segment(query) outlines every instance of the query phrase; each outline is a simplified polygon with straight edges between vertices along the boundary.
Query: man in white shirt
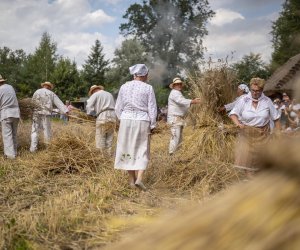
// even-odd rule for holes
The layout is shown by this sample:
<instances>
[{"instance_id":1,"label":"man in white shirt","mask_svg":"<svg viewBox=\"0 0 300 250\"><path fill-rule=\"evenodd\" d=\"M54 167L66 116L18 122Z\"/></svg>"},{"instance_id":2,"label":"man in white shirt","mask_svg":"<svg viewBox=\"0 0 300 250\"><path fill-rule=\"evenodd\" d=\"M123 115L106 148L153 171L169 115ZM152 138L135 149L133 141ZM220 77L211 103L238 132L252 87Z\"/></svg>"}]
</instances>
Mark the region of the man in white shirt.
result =
<instances>
[{"instance_id":1,"label":"man in white shirt","mask_svg":"<svg viewBox=\"0 0 300 250\"><path fill-rule=\"evenodd\" d=\"M4 149L4 153L7 158L11 159L15 159L17 152L17 132L18 124L20 116L20 112L18 103L15 91L11 85L5 83L6 81L0 74L0 118L2 129L2 134Z\"/></svg>"},{"instance_id":2,"label":"man in white shirt","mask_svg":"<svg viewBox=\"0 0 300 250\"><path fill-rule=\"evenodd\" d=\"M184 125L184 119L186 115L191 104L199 104L201 99L197 98L190 100L192 99L187 99L183 96L181 92L185 84L177 77L172 80L174 81L168 86L173 90L170 93L168 100L168 114L167 121L171 128L171 137L169 147L169 154L171 155L177 150L179 146L182 141L182 133Z\"/></svg>"},{"instance_id":3,"label":"man in white shirt","mask_svg":"<svg viewBox=\"0 0 300 250\"><path fill-rule=\"evenodd\" d=\"M96 123L96 134L95 138L96 144L96 148L97 148L104 152L106 151L111 156L111 151L114 131L115 127L116 119L116 115L114 110L115 106L115 102L113 97L111 93L104 91L104 87L100 85L92 85L89 91L89 95L90 97L87 101L87 107L86 105L87 114L97 116Z\"/></svg>"},{"instance_id":4,"label":"man in white shirt","mask_svg":"<svg viewBox=\"0 0 300 250\"><path fill-rule=\"evenodd\" d=\"M56 94L52 92L53 84L49 82L45 82L41 84L41 88L36 91L33 95L32 99L37 107L33 114L33 119L31 135L31 142L30 151L34 153L37 149L38 143L38 137L39 131L44 131L44 141L47 145L51 138L51 116L54 105L59 109L61 113L68 114L68 110L62 101L58 97Z\"/></svg>"}]
</instances>

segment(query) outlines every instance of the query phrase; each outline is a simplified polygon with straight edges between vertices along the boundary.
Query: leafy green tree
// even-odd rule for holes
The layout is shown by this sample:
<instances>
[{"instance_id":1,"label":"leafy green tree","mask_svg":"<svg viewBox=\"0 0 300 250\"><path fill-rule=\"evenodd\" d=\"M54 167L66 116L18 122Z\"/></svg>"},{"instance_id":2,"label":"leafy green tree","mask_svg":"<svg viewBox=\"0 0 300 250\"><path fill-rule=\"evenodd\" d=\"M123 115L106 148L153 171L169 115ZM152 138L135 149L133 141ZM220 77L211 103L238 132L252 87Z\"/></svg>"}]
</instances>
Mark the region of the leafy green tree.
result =
<instances>
[{"instance_id":1,"label":"leafy green tree","mask_svg":"<svg viewBox=\"0 0 300 250\"><path fill-rule=\"evenodd\" d=\"M52 42L50 35L46 31L42 36L41 40L38 46L33 54L29 55L28 60L25 66L25 69L23 75L24 81L23 86L27 84L27 89L24 89L26 95L32 95L35 90L40 87L40 83L46 81L52 81L51 76L55 69L56 64L58 59L57 51L57 47L56 43Z\"/></svg>"},{"instance_id":2,"label":"leafy green tree","mask_svg":"<svg viewBox=\"0 0 300 250\"><path fill-rule=\"evenodd\" d=\"M273 24L271 33L273 37L272 39L274 50L272 57L272 70L274 70L279 66L286 62L289 58L299 53L300 53L300 0L286 0L283 5L283 9L280 13L279 17Z\"/></svg>"},{"instance_id":3,"label":"leafy green tree","mask_svg":"<svg viewBox=\"0 0 300 250\"><path fill-rule=\"evenodd\" d=\"M87 95L88 88L89 87L83 84L75 62L71 62L70 59L66 58L60 57L55 69L52 75L52 79L55 85L55 89L54 90L57 95L63 100L72 100L78 97L85 96Z\"/></svg>"},{"instance_id":4,"label":"leafy green tree","mask_svg":"<svg viewBox=\"0 0 300 250\"><path fill-rule=\"evenodd\" d=\"M22 79L21 75L23 70L24 70L24 65L26 62L27 58L26 53L22 50L17 50L13 51L7 47L2 47L4 48L0 48L0 66L1 72L0 72L3 77L7 78L9 83L13 85L16 89L18 85L18 84Z\"/></svg>"},{"instance_id":5,"label":"leafy green tree","mask_svg":"<svg viewBox=\"0 0 300 250\"><path fill-rule=\"evenodd\" d=\"M89 54L88 58L83 66L82 76L89 86L92 85L99 85L97 84L105 85L105 74L108 68L107 67L110 61L106 60L105 60L103 52L103 47L98 39L97 39L94 46L92 46L90 56Z\"/></svg>"},{"instance_id":6,"label":"leafy green tree","mask_svg":"<svg viewBox=\"0 0 300 250\"><path fill-rule=\"evenodd\" d=\"M108 71L106 76L107 80L107 86L112 90L116 90L119 86L127 81L132 80L132 77L129 72L129 67L135 64L141 63L148 64L148 57L144 47L142 46L140 42L135 39L130 39L122 42L121 48L116 49L114 53L114 57L112 61L113 65Z\"/></svg>"},{"instance_id":7,"label":"leafy green tree","mask_svg":"<svg viewBox=\"0 0 300 250\"><path fill-rule=\"evenodd\" d=\"M145 0L142 5L135 3L128 8L124 17L129 22L121 24L120 29L122 34L126 36L132 36L141 41L147 52L151 54L154 59L162 60L166 65L166 71L164 77L165 84L175 75L184 69L193 70L198 69L199 60L203 58L203 50L202 39L207 33L206 24L208 19L212 17L214 13L209 7L208 0Z\"/></svg>"},{"instance_id":8,"label":"leafy green tree","mask_svg":"<svg viewBox=\"0 0 300 250\"><path fill-rule=\"evenodd\" d=\"M254 77L259 77L265 79L269 77L270 76L270 72L267 66L263 61L260 54L249 53L251 54L243 56L242 60L232 65L232 68L236 71L237 75L237 80L238 78L240 82L241 81L249 83L250 79Z\"/></svg>"}]
</instances>

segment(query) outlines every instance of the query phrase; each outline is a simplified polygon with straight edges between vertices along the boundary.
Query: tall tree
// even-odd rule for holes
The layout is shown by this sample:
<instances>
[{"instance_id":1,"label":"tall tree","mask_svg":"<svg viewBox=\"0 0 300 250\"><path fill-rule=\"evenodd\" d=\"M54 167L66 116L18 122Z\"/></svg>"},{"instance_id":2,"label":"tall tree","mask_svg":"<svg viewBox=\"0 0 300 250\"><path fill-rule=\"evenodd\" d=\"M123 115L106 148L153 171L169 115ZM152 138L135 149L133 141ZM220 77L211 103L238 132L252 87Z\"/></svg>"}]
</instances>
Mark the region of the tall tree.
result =
<instances>
[{"instance_id":1,"label":"tall tree","mask_svg":"<svg viewBox=\"0 0 300 250\"><path fill-rule=\"evenodd\" d=\"M78 97L85 96L87 95L88 88L86 85L82 84L78 70L75 62L71 62L70 59L66 58L60 57L55 69L52 75L52 79L55 84L55 91L58 96L63 100L72 100Z\"/></svg>"},{"instance_id":2,"label":"tall tree","mask_svg":"<svg viewBox=\"0 0 300 250\"><path fill-rule=\"evenodd\" d=\"M40 83L46 81L52 81L51 76L54 71L56 63L58 59L57 51L57 47L56 43L51 40L51 36L46 32L42 34L41 40L38 46L33 54L29 55L28 62L25 66L26 68L24 74L24 83L28 85L30 89L27 94L30 95L38 88L40 87Z\"/></svg>"},{"instance_id":3,"label":"tall tree","mask_svg":"<svg viewBox=\"0 0 300 250\"><path fill-rule=\"evenodd\" d=\"M21 74L24 69L24 65L26 62L27 58L26 53L22 50L17 50L13 51L7 47L2 47L4 48L0 48L0 67L2 76L8 79L9 83L13 85L16 89L18 85L18 84L22 79L22 78ZM19 91L17 90L18 95Z\"/></svg>"},{"instance_id":4,"label":"tall tree","mask_svg":"<svg viewBox=\"0 0 300 250\"><path fill-rule=\"evenodd\" d=\"M141 41L146 48L147 52L151 53L153 57L163 61L166 65L165 82L166 84L174 75L178 75L179 71L186 69L192 70L197 69L199 61L203 56L203 51L202 38L207 34L206 23L215 13L209 7L208 0L146 0L141 4L134 4L129 7L123 17L129 21L120 25L120 29L122 34L126 36L130 35Z\"/></svg>"},{"instance_id":5,"label":"tall tree","mask_svg":"<svg viewBox=\"0 0 300 250\"><path fill-rule=\"evenodd\" d=\"M272 68L273 70L287 61L291 57L299 53L300 53L300 0L285 0L283 5L283 9L280 13L279 17L273 24L271 33L273 37L272 39L274 50L272 57Z\"/></svg>"},{"instance_id":6,"label":"tall tree","mask_svg":"<svg viewBox=\"0 0 300 250\"><path fill-rule=\"evenodd\" d=\"M89 54L88 58L83 66L83 68L82 75L85 81L90 85L98 84L105 85L105 72L107 71L107 67L109 63L109 61L105 59L103 52L103 48L99 40L97 39L94 46L92 46L90 56Z\"/></svg>"},{"instance_id":7,"label":"tall tree","mask_svg":"<svg viewBox=\"0 0 300 250\"><path fill-rule=\"evenodd\" d=\"M267 66L261 58L260 54L249 53L251 54L243 56L242 60L232 65L232 68L236 71L237 75L237 79L239 79L239 81L243 81L249 83L250 79L254 77L259 77L265 79L269 77L270 76L270 72Z\"/></svg>"},{"instance_id":8,"label":"tall tree","mask_svg":"<svg viewBox=\"0 0 300 250\"><path fill-rule=\"evenodd\" d=\"M115 50L114 57L112 61L113 65L107 73L106 78L107 76L107 82L110 83L110 89L116 89L122 84L132 79L132 77L129 72L129 67L135 64L142 63L148 64L148 57L144 47L142 46L140 42L135 39L129 39L124 41L123 40L121 47Z\"/></svg>"}]
</instances>

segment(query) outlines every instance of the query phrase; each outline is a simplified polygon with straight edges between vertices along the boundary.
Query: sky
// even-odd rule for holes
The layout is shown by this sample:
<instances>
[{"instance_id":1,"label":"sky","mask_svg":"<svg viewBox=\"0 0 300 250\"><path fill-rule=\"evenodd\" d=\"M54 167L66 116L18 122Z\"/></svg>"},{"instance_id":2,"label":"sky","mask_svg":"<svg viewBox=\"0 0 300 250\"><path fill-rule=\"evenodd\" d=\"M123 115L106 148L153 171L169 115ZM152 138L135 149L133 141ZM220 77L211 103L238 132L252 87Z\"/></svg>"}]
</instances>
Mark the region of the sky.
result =
<instances>
[{"instance_id":1,"label":"sky","mask_svg":"<svg viewBox=\"0 0 300 250\"><path fill-rule=\"evenodd\" d=\"M53 41L57 43L58 54L75 61L80 68L87 58L97 38L101 41L106 59L112 59L116 48L120 46L124 38L119 32L119 25L127 21L122 18L129 6L134 3L142 3L142 1L126 0L0 0L0 47L7 47L13 50L22 49L27 53L33 53L38 46L43 32L48 32ZM245 55L251 52L260 53L265 63L270 60L272 51L271 32L272 21L277 19L282 8L283 0L210 0L210 6L217 13L208 23L207 28L209 33L203 41L206 48L205 57L211 57L215 59L229 57L233 62L239 60Z\"/></svg>"}]
</instances>

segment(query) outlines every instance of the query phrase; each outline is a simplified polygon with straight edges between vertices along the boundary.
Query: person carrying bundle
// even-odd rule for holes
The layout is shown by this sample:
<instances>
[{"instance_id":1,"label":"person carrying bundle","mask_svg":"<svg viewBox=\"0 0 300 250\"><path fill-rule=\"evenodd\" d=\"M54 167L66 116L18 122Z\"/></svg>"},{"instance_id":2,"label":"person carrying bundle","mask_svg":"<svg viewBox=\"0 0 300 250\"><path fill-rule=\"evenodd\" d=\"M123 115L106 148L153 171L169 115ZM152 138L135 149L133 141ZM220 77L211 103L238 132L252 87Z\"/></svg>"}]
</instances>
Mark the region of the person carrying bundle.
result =
<instances>
[{"instance_id":1,"label":"person carrying bundle","mask_svg":"<svg viewBox=\"0 0 300 250\"><path fill-rule=\"evenodd\" d=\"M171 137L169 147L169 154L171 155L177 150L180 145L182 141L182 133L184 125L185 124L184 119L189 109L192 104L200 104L201 102L199 98L192 99L187 99L183 96L181 92L185 84L177 77L172 80L174 81L168 86L172 89L169 96L168 101L168 112L167 121L171 128Z\"/></svg>"},{"instance_id":2,"label":"person carrying bundle","mask_svg":"<svg viewBox=\"0 0 300 250\"><path fill-rule=\"evenodd\" d=\"M20 115L19 105L18 102L15 91L11 85L7 84L5 79L0 75L0 118L2 130L2 136L4 148L4 153L7 158L11 159L15 159L17 154L17 131Z\"/></svg>"},{"instance_id":3,"label":"person carrying bundle","mask_svg":"<svg viewBox=\"0 0 300 250\"><path fill-rule=\"evenodd\" d=\"M64 104L54 92L52 92L53 87L54 87L52 83L48 82L43 82L45 83L41 83L41 88L36 91L33 95L32 100L37 107L36 108L33 113L33 119L31 135L31 141L30 152L34 152L37 150L38 142L38 137L39 131L44 131L44 141L47 145L51 138L51 116L53 109L54 105L59 109L61 113L68 114L68 110Z\"/></svg>"},{"instance_id":4,"label":"person carrying bundle","mask_svg":"<svg viewBox=\"0 0 300 250\"><path fill-rule=\"evenodd\" d=\"M274 106L270 98L266 97L262 92L266 80L259 78L252 78L250 82L250 93L242 97L236 104L229 115L234 124L240 129L236 150L235 167L245 170L246 173L250 178L257 169L257 162L256 158L261 147L264 147L268 141L270 133L270 120L274 120L275 128L278 132L280 129L280 114Z\"/></svg>"},{"instance_id":5,"label":"person carrying bundle","mask_svg":"<svg viewBox=\"0 0 300 250\"><path fill-rule=\"evenodd\" d=\"M114 110L115 106L115 102L113 97L111 93L104 91L104 87L100 85L93 85L90 89L88 94L90 97L87 101L87 107L86 105L87 114L91 115L96 116L96 134L95 138L96 144L96 148L104 152L105 150L110 156L111 154L112 144L115 127L117 118Z\"/></svg>"}]
</instances>

